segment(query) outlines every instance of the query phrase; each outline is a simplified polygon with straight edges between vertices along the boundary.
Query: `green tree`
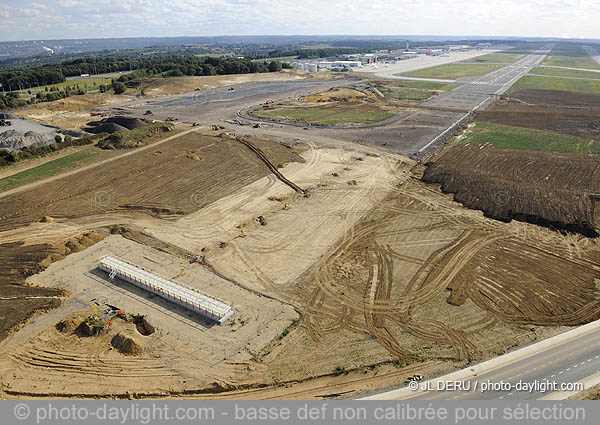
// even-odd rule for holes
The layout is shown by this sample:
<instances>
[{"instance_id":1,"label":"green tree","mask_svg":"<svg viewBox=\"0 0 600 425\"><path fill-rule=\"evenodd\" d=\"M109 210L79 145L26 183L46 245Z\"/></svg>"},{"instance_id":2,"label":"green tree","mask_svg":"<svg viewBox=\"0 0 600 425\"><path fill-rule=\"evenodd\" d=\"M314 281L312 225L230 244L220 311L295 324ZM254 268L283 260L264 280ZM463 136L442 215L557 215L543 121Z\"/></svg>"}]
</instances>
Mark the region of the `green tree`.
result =
<instances>
[{"instance_id":1,"label":"green tree","mask_svg":"<svg viewBox=\"0 0 600 425\"><path fill-rule=\"evenodd\" d=\"M277 61L271 61L269 64L268 68L269 72L276 72L281 71L282 67L281 63Z\"/></svg>"},{"instance_id":2,"label":"green tree","mask_svg":"<svg viewBox=\"0 0 600 425\"><path fill-rule=\"evenodd\" d=\"M115 94L120 94L124 93L126 89L125 85L121 82L116 82L112 84L113 89Z\"/></svg>"}]
</instances>

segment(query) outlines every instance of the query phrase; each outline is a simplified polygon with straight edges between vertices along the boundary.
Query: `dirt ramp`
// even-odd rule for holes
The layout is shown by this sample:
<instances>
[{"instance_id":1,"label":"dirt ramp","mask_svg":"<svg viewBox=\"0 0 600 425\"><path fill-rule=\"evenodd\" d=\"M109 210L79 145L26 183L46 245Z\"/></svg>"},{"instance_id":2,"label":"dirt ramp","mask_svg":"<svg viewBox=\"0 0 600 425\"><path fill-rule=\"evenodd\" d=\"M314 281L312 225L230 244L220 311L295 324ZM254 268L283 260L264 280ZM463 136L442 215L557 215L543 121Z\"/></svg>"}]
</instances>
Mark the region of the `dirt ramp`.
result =
<instances>
[{"instance_id":1,"label":"dirt ramp","mask_svg":"<svg viewBox=\"0 0 600 425\"><path fill-rule=\"evenodd\" d=\"M600 193L600 157L589 155L512 150L499 150L488 144L482 145L476 144L462 145L458 144L449 147L427 164L423 179L427 183L438 183L442 185L442 190L454 194L456 200L471 208L482 210L486 216L505 221L513 219L580 233L594 237L600 228L594 212L596 195Z\"/></svg>"}]
</instances>

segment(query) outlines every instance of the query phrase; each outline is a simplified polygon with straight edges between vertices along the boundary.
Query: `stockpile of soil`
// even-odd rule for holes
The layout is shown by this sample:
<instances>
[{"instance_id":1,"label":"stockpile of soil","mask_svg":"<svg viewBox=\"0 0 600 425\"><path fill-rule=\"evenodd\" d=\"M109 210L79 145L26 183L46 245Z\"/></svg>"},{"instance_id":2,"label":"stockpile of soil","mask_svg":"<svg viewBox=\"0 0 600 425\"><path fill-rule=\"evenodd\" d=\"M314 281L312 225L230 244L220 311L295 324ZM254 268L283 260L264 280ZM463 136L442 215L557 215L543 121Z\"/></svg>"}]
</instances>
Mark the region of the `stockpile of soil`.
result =
<instances>
[{"instance_id":1,"label":"stockpile of soil","mask_svg":"<svg viewBox=\"0 0 600 425\"><path fill-rule=\"evenodd\" d=\"M142 353L142 349L139 343L132 337L119 333L113 337L111 341L111 345L123 354L130 355L138 355Z\"/></svg>"},{"instance_id":2,"label":"stockpile of soil","mask_svg":"<svg viewBox=\"0 0 600 425\"><path fill-rule=\"evenodd\" d=\"M438 183L442 185L442 191L454 194L455 200L469 207L482 210L486 216L506 221L514 219L595 236L600 227L600 201L594 201L595 194L600 194L600 158L590 155L514 150L499 150L488 144L456 144L444 150L429 163L422 179L427 183Z\"/></svg>"},{"instance_id":3,"label":"stockpile of soil","mask_svg":"<svg viewBox=\"0 0 600 425\"><path fill-rule=\"evenodd\" d=\"M42 144L46 144L54 141L54 135L49 133L42 134L32 131L23 132L12 129L0 133L0 149L5 149L11 151L15 151L22 150L23 148Z\"/></svg>"},{"instance_id":4,"label":"stockpile of soil","mask_svg":"<svg viewBox=\"0 0 600 425\"><path fill-rule=\"evenodd\" d=\"M112 134L113 133L127 130L127 128L114 123L101 123L101 124L85 128L85 131L95 134L106 133Z\"/></svg>"},{"instance_id":5,"label":"stockpile of soil","mask_svg":"<svg viewBox=\"0 0 600 425\"><path fill-rule=\"evenodd\" d=\"M127 129L132 130L140 127L150 123L150 121L148 120L131 117L117 116L113 117L110 117L103 120L104 122L109 123L113 123L121 126Z\"/></svg>"},{"instance_id":6,"label":"stockpile of soil","mask_svg":"<svg viewBox=\"0 0 600 425\"><path fill-rule=\"evenodd\" d=\"M107 133L111 134L119 131L132 130L148 124L150 121L138 118L119 116L105 118L99 121L94 121L88 122L88 126L85 131L96 134L103 133Z\"/></svg>"}]
</instances>

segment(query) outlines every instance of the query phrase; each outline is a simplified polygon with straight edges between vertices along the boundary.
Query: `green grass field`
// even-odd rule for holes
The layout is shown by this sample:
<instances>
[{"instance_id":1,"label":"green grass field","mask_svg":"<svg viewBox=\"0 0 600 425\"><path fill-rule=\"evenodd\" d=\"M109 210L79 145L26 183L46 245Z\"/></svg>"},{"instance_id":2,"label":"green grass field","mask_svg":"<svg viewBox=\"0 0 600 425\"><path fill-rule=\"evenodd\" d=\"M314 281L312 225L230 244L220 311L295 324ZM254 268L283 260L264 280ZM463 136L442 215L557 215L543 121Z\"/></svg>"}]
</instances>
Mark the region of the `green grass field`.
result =
<instances>
[{"instance_id":1,"label":"green grass field","mask_svg":"<svg viewBox=\"0 0 600 425\"><path fill-rule=\"evenodd\" d=\"M46 178L54 176L79 166L93 159L98 153L99 149L89 146L79 151L71 154L48 162L38 166L1 179L0 180L0 191L5 191Z\"/></svg>"},{"instance_id":2,"label":"green grass field","mask_svg":"<svg viewBox=\"0 0 600 425\"><path fill-rule=\"evenodd\" d=\"M600 93L600 80L586 80L563 78L527 76L523 76L517 83L512 86L510 90L521 89L529 89L552 90L581 92L594 93Z\"/></svg>"},{"instance_id":3,"label":"green grass field","mask_svg":"<svg viewBox=\"0 0 600 425\"><path fill-rule=\"evenodd\" d=\"M589 153L600 154L600 142L552 132L532 129L481 122L477 122L459 141L459 143L491 143L496 147L502 149L516 149L584 153Z\"/></svg>"},{"instance_id":4,"label":"green grass field","mask_svg":"<svg viewBox=\"0 0 600 425\"><path fill-rule=\"evenodd\" d=\"M530 71L530 74L543 75L555 76L564 77L581 78L590 79L600 79L600 72L587 71L571 70L568 69L554 68L537 67Z\"/></svg>"},{"instance_id":5,"label":"green grass field","mask_svg":"<svg viewBox=\"0 0 600 425\"><path fill-rule=\"evenodd\" d=\"M496 63L505 64L513 63L522 58L526 56L523 54L494 53L493 53L491 54L485 55L466 60L460 63Z\"/></svg>"},{"instance_id":6,"label":"green grass field","mask_svg":"<svg viewBox=\"0 0 600 425\"><path fill-rule=\"evenodd\" d=\"M261 117L276 119L291 119L306 122L312 124L329 126L334 125L355 123L358 124L370 124L379 122L394 116L394 113L354 110L334 109L312 108L285 108L265 111L256 111L255 114Z\"/></svg>"},{"instance_id":7,"label":"green grass field","mask_svg":"<svg viewBox=\"0 0 600 425\"><path fill-rule=\"evenodd\" d=\"M560 45L552 50L548 56L542 61L541 65L555 66L579 68L592 69L600 69L600 65L592 58L582 46L578 45L568 45Z\"/></svg>"},{"instance_id":8,"label":"green grass field","mask_svg":"<svg viewBox=\"0 0 600 425\"><path fill-rule=\"evenodd\" d=\"M502 65L474 64L466 64L448 64L412 72L403 75L410 77L429 78L452 79L469 76L477 76L484 75L502 67Z\"/></svg>"},{"instance_id":9,"label":"green grass field","mask_svg":"<svg viewBox=\"0 0 600 425\"><path fill-rule=\"evenodd\" d=\"M435 82L421 81L412 81L406 80L404 81L400 81L395 84L397 87L417 89L425 89L441 91L446 91L450 90L459 86L458 84L446 83Z\"/></svg>"}]
</instances>

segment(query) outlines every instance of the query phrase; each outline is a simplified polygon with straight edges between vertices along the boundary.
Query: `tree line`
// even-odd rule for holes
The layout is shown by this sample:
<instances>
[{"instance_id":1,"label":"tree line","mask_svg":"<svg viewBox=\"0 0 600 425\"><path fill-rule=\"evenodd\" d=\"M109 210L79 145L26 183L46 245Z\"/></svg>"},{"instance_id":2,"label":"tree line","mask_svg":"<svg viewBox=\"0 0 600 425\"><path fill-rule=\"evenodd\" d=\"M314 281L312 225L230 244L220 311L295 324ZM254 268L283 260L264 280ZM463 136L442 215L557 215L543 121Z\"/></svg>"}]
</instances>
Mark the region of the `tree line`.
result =
<instances>
[{"instance_id":1,"label":"tree line","mask_svg":"<svg viewBox=\"0 0 600 425\"><path fill-rule=\"evenodd\" d=\"M245 58L230 58L189 55L181 55L179 56L165 56L141 58L120 58L116 57L104 58L80 58L55 64L49 64L27 69L9 69L0 71L0 83L5 91L20 90L64 82L67 77L78 76L82 74L103 74L117 72L137 70L136 78L143 76L199 76L275 72L281 69L281 64L264 61L255 61Z\"/></svg>"}]
</instances>

